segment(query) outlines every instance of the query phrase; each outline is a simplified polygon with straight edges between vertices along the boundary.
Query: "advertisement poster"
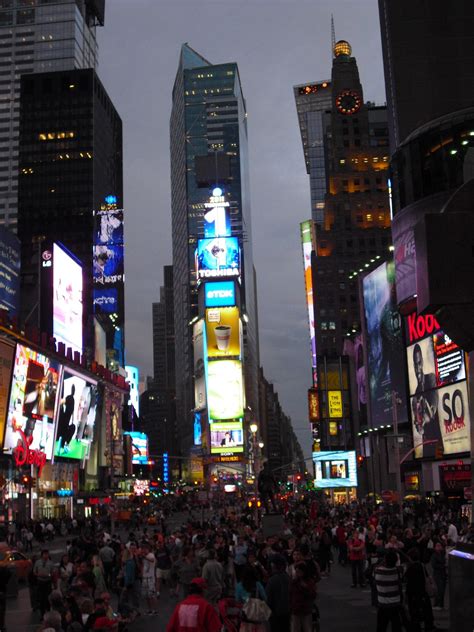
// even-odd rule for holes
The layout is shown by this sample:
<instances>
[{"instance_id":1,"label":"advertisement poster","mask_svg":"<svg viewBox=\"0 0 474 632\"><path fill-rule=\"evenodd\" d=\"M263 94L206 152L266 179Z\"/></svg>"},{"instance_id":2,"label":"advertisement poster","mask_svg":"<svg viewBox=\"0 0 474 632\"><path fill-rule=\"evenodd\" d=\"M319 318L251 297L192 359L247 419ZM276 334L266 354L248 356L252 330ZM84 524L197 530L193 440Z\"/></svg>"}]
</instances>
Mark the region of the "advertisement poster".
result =
<instances>
[{"instance_id":1,"label":"advertisement poster","mask_svg":"<svg viewBox=\"0 0 474 632\"><path fill-rule=\"evenodd\" d=\"M89 456L90 446L93 438L98 402L98 389L96 384L73 372L69 369L64 369L61 393L57 414L57 426L54 456L78 460L83 460Z\"/></svg>"},{"instance_id":2,"label":"advertisement poster","mask_svg":"<svg viewBox=\"0 0 474 632\"><path fill-rule=\"evenodd\" d=\"M116 284L123 281L124 267L124 249L122 244L110 244L108 245L95 245L93 248L93 274L94 284L99 285L108 285Z\"/></svg>"},{"instance_id":3,"label":"advertisement poster","mask_svg":"<svg viewBox=\"0 0 474 632\"><path fill-rule=\"evenodd\" d=\"M206 309L206 328L207 350L208 358L240 357L240 328L239 309L236 307Z\"/></svg>"},{"instance_id":4,"label":"advertisement poster","mask_svg":"<svg viewBox=\"0 0 474 632\"><path fill-rule=\"evenodd\" d=\"M105 289L101 288L93 288L93 297L94 313L114 314L119 312L118 290L114 288L109 288Z\"/></svg>"},{"instance_id":5,"label":"advertisement poster","mask_svg":"<svg viewBox=\"0 0 474 632\"><path fill-rule=\"evenodd\" d=\"M300 224L303 253L306 299L307 305L311 347L312 367L316 369L317 363L316 340L315 333L314 310L314 301L312 276L311 253L314 249L312 224L311 220ZM317 386L317 371L313 371L314 381L314 386Z\"/></svg>"},{"instance_id":6,"label":"advertisement poster","mask_svg":"<svg viewBox=\"0 0 474 632\"><path fill-rule=\"evenodd\" d=\"M357 472L356 455L355 451L336 451L334 452L324 451L313 453L313 461L315 465L316 478L315 479L315 488L321 489L332 488L357 487Z\"/></svg>"},{"instance_id":7,"label":"advertisement poster","mask_svg":"<svg viewBox=\"0 0 474 632\"><path fill-rule=\"evenodd\" d=\"M244 409L244 395L243 384L242 365L241 361L227 360L210 362L208 366L208 389L207 391L208 399L209 419L216 420L237 419L243 417Z\"/></svg>"},{"instance_id":8,"label":"advertisement poster","mask_svg":"<svg viewBox=\"0 0 474 632\"><path fill-rule=\"evenodd\" d=\"M433 347L435 359L436 381L438 386L442 386L466 379L466 375L464 359L464 352L450 339L448 335L441 331L433 335Z\"/></svg>"},{"instance_id":9,"label":"advertisement poster","mask_svg":"<svg viewBox=\"0 0 474 632\"><path fill-rule=\"evenodd\" d=\"M125 432L124 434L131 437L132 453L132 465L148 465L149 456L148 445L148 438L145 433L137 432Z\"/></svg>"},{"instance_id":10,"label":"advertisement poster","mask_svg":"<svg viewBox=\"0 0 474 632\"><path fill-rule=\"evenodd\" d=\"M392 391L398 392L404 402L405 384L404 348L401 317L397 309L394 262L385 262L371 273L364 277L362 284L367 352L368 395L370 399L371 423L373 427L392 423ZM398 417L401 422L406 420L408 414L404 403L398 406Z\"/></svg>"},{"instance_id":11,"label":"advertisement poster","mask_svg":"<svg viewBox=\"0 0 474 632\"><path fill-rule=\"evenodd\" d=\"M219 206L217 205L205 213L204 218L204 235L206 238L225 237L231 235L231 226L229 208L229 204L225 202L226 206Z\"/></svg>"},{"instance_id":12,"label":"advertisement poster","mask_svg":"<svg viewBox=\"0 0 474 632\"><path fill-rule=\"evenodd\" d=\"M121 437L122 423L121 417L122 415L122 395L120 392L107 388L105 392L106 421L108 437L111 437L113 441L119 441Z\"/></svg>"},{"instance_id":13,"label":"advertisement poster","mask_svg":"<svg viewBox=\"0 0 474 632\"><path fill-rule=\"evenodd\" d=\"M440 411L439 413L444 455L448 455L470 451L470 419L467 386L467 381L444 387L439 390Z\"/></svg>"},{"instance_id":14,"label":"advertisement poster","mask_svg":"<svg viewBox=\"0 0 474 632\"><path fill-rule=\"evenodd\" d=\"M15 234L2 226L0 228L0 308L8 310L10 316L14 316L18 314L20 299L20 261L21 257L20 246L20 242Z\"/></svg>"},{"instance_id":15,"label":"advertisement poster","mask_svg":"<svg viewBox=\"0 0 474 632\"><path fill-rule=\"evenodd\" d=\"M22 345L18 344L16 350L13 371L6 429L3 448L4 452L10 454L20 444L24 443L22 436L27 439L30 450L36 450L44 453L47 459L51 459L53 451L55 409L56 411L61 366L58 362Z\"/></svg>"},{"instance_id":16,"label":"advertisement poster","mask_svg":"<svg viewBox=\"0 0 474 632\"><path fill-rule=\"evenodd\" d=\"M205 362L204 353L204 337L205 333L204 328L204 320L201 319L194 324L193 331L194 368L194 388L195 410L202 410L207 406L206 391Z\"/></svg>"},{"instance_id":17,"label":"advertisement poster","mask_svg":"<svg viewBox=\"0 0 474 632\"><path fill-rule=\"evenodd\" d=\"M236 301L235 294L235 286L234 281L218 281L214 282L209 282L205 283L205 307L225 307L234 306Z\"/></svg>"},{"instance_id":18,"label":"advertisement poster","mask_svg":"<svg viewBox=\"0 0 474 632\"><path fill-rule=\"evenodd\" d=\"M235 452L233 453L243 452L243 431L242 422L237 422L233 423L213 423L210 428L211 446L211 454L230 453Z\"/></svg>"},{"instance_id":19,"label":"advertisement poster","mask_svg":"<svg viewBox=\"0 0 474 632\"><path fill-rule=\"evenodd\" d=\"M14 345L10 345L0 340L0 440L3 439L5 428L5 424L7 416L8 397L12 375L13 365L13 360L15 349Z\"/></svg>"},{"instance_id":20,"label":"advertisement poster","mask_svg":"<svg viewBox=\"0 0 474 632\"><path fill-rule=\"evenodd\" d=\"M199 239L196 254L196 265L198 278L227 277L239 276L240 272L240 251L238 237L223 237L225 238L203 239Z\"/></svg>"},{"instance_id":21,"label":"advertisement poster","mask_svg":"<svg viewBox=\"0 0 474 632\"><path fill-rule=\"evenodd\" d=\"M98 245L119 244L124 244L123 210L105 210L95 212L95 227L94 244Z\"/></svg>"},{"instance_id":22,"label":"advertisement poster","mask_svg":"<svg viewBox=\"0 0 474 632\"><path fill-rule=\"evenodd\" d=\"M53 334L57 342L61 342L76 351L82 354L83 348L83 273L81 264L62 247L54 242L53 247Z\"/></svg>"},{"instance_id":23,"label":"advertisement poster","mask_svg":"<svg viewBox=\"0 0 474 632\"><path fill-rule=\"evenodd\" d=\"M328 410L330 418L343 418L343 408L342 391L327 391L328 403Z\"/></svg>"}]
</instances>

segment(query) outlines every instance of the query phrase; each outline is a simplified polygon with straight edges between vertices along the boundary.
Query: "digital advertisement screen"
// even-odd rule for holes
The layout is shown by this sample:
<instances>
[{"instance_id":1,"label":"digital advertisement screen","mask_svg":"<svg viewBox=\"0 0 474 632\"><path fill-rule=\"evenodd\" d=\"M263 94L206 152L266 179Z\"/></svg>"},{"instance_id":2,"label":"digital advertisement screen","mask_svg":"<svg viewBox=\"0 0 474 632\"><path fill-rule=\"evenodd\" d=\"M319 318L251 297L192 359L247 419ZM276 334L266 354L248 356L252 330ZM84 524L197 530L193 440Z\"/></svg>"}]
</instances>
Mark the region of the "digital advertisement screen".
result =
<instances>
[{"instance_id":1,"label":"digital advertisement screen","mask_svg":"<svg viewBox=\"0 0 474 632\"><path fill-rule=\"evenodd\" d=\"M207 406L206 389L205 362L204 346L205 344L205 333L204 320L201 319L193 325L193 342L194 364L194 390L195 410L202 410Z\"/></svg>"},{"instance_id":2,"label":"digital advertisement screen","mask_svg":"<svg viewBox=\"0 0 474 632\"><path fill-rule=\"evenodd\" d=\"M128 404L133 406L135 410L136 415L139 416L139 369L136 367L130 365L126 365L125 369L127 376L127 381L130 386L130 396Z\"/></svg>"},{"instance_id":3,"label":"digital advertisement screen","mask_svg":"<svg viewBox=\"0 0 474 632\"><path fill-rule=\"evenodd\" d=\"M211 453L215 454L236 452L234 453L243 452L243 431L242 422L229 422L227 423L212 423L210 427L211 447Z\"/></svg>"},{"instance_id":4,"label":"digital advertisement screen","mask_svg":"<svg viewBox=\"0 0 474 632\"><path fill-rule=\"evenodd\" d=\"M317 358L314 313L314 302L311 257L311 253L315 247L313 243L313 236L312 221L307 221L300 224L303 253L306 297L307 306L311 348L312 366L314 370L317 366ZM314 381L313 386L317 387L317 371L313 371Z\"/></svg>"},{"instance_id":5,"label":"digital advertisement screen","mask_svg":"<svg viewBox=\"0 0 474 632\"><path fill-rule=\"evenodd\" d=\"M203 279L217 277L236 277L240 275L240 251L238 237L220 237L212 239L202 239L198 240L198 247L196 253L196 266L198 278Z\"/></svg>"},{"instance_id":6,"label":"digital advertisement screen","mask_svg":"<svg viewBox=\"0 0 474 632\"><path fill-rule=\"evenodd\" d=\"M95 226L94 245L124 244L123 214L123 210L107 210L103 211L97 211L95 214Z\"/></svg>"},{"instance_id":7,"label":"digital advertisement screen","mask_svg":"<svg viewBox=\"0 0 474 632\"><path fill-rule=\"evenodd\" d=\"M372 272L364 277L362 284L365 321L365 337L367 349L368 393L370 400L370 420L373 427L392 423L392 391L405 394L404 345L402 331L402 320L397 308L395 281L395 270L394 261L384 263ZM398 413L400 421L408 418L403 397L398 409Z\"/></svg>"},{"instance_id":8,"label":"digital advertisement screen","mask_svg":"<svg viewBox=\"0 0 474 632\"><path fill-rule=\"evenodd\" d=\"M110 245L98 245L93 247L93 274L94 284L101 285L115 284L123 281L124 267L124 250L123 245L118 244L116 245L112 244Z\"/></svg>"},{"instance_id":9,"label":"digital advertisement screen","mask_svg":"<svg viewBox=\"0 0 474 632\"><path fill-rule=\"evenodd\" d=\"M439 324L433 315L412 313L406 317L407 340L411 343L407 348L406 353L408 371L413 440L415 449L414 454L416 458L435 457L441 449L443 454L448 455L470 451L470 422L464 353L440 328Z\"/></svg>"},{"instance_id":10,"label":"digital advertisement screen","mask_svg":"<svg viewBox=\"0 0 474 632\"><path fill-rule=\"evenodd\" d=\"M57 342L61 342L76 351L82 354L83 350L83 273L81 265L65 248L54 242L53 247L53 334Z\"/></svg>"},{"instance_id":11,"label":"digital advertisement screen","mask_svg":"<svg viewBox=\"0 0 474 632\"><path fill-rule=\"evenodd\" d=\"M124 434L131 437L132 453L132 465L148 465L149 456L148 445L148 438L145 433L137 432L125 432Z\"/></svg>"},{"instance_id":12,"label":"digital advertisement screen","mask_svg":"<svg viewBox=\"0 0 474 632\"><path fill-rule=\"evenodd\" d=\"M18 314L20 299L20 263L21 257L20 242L16 235L5 227L0 226L0 303L1 309L6 309L12 317Z\"/></svg>"},{"instance_id":13,"label":"digital advertisement screen","mask_svg":"<svg viewBox=\"0 0 474 632\"><path fill-rule=\"evenodd\" d=\"M225 307L234 306L236 301L235 292L235 285L233 281L218 281L214 282L209 282L205 283L204 291L205 293L205 307Z\"/></svg>"},{"instance_id":14,"label":"digital advertisement screen","mask_svg":"<svg viewBox=\"0 0 474 632\"><path fill-rule=\"evenodd\" d=\"M113 288L93 288L93 297L94 313L101 313L108 314L119 313L119 307L118 290Z\"/></svg>"},{"instance_id":15,"label":"digital advertisement screen","mask_svg":"<svg viewBox=\"0 0 474 632\"><path fill-rule=\"evenodd\" d=\"M54 456L77 460L83 460L89 457L90 446L93 439L98 403L98 391L97 384L69 369L64 369L59 406L57 412L57 426L54 450Z\"/></svg>"},{"instance_id":16,"label":"digital advertisement screen","mask_svg":"<svg viewBox=\"0 0 474 632\"><path fill-rule=\"evenodd\" d=\"M201 415L199 412L195 412L194 415L193 438L193 442L195 446L202 446L202 428Z\"/></svg>"},{"instance_id":17,"label":"digital advertisement screen","mask_svg":"<svg viewBox=\"0 0 474 632\"><path fill-rule=\"evenodd\" d=\"M325 451L313 452L313 460L315 464L316 475L315 482L315 487L321 489L330 488L353 487L357 487L357 470L356 455L355 451L337 451L333 452Z\"/></svg>"},{"instance_id":18,"label":"digital advertisement screen","mask_svg":"<svg viewBox=\"0 0 474 632\"><path fill-rule=\"evenodd\" d=\"M22 433L27 440L31 440L28 448L45 453L47 459L52 459L54 438L54 423L58 394L61 366L58 362L47 357L25 346L18 344L16 348L13 370L6 428L3 449L5 453L11 454L16 447L23 444Z\"/></svg>"},{"instance_id":19,"label":"digital advertisement screen","mask_svg":"<svg viewBox=\"0 0 474 632\"><path fill-rule=\"evenodd\" d=\"M242 362L233 360L221 360L208 363L208 375L207 392L209 415L209 419L216 420L237 419L243 417L244 409L244 397L242 367Z\"/></svg>"},{"instance_id":20,"label":"digital advertisement screen","mask_svg":"<svg viewBox=\"0 0 474 632\"><path fill-rule=\"evenodd\" d=\"M207 350L208 358L222 358L232 356L240 357L240 326L239 309L236 307L219 308L206 309L206 328Z\"/></svg>"},{"instance_id":21,"label":"digital advertisement screen","mask_svg":"<svg viewBox=\"0 0 474 632\"><path fill-rule=\"evenodd\" d=\"M226 237L231 235L231 226L229 209L228 206L215 206L205 213L204 218L204 236L207 238Z\"/></svg>"},{"instance_id":22,"label":"digital advertisement screen","mask_svg":"<svg viewBox=\"0 0 474 632\"><path fill-rule=\"evenodd\" d=\"M343 418L343 400L341 391L327 391L329 418Z\"/></svg>"}]
</instances>

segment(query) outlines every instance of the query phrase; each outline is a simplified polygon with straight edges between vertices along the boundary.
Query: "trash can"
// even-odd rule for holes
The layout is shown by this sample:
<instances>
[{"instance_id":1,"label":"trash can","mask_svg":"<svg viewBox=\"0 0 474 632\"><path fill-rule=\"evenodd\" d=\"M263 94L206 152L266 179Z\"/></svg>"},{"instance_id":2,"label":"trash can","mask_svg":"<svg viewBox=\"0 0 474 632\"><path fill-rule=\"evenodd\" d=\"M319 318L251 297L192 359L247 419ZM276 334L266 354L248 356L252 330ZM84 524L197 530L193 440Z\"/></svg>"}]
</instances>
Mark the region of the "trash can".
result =
<instances>
[{"instance_id":1,"label":"trash can","mask_svg":"<svg viewBox=\"0 0 474 632\"><path fill-rule=\"evenodd\" d=\"M450 629L453 632L474 632L474 544L459 544L448 555L449 593Z\"/></svg>"}]
</instances>

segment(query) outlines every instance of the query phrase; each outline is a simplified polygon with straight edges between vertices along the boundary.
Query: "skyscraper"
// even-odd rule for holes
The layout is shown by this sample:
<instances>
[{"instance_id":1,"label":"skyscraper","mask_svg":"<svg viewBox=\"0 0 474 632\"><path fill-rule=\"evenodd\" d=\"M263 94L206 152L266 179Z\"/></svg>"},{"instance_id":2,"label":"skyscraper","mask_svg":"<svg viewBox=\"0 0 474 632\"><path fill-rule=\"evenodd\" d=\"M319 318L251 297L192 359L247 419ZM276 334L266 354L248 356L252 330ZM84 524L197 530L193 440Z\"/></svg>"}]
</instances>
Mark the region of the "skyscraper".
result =
<instances>
[{"instance_id":1,"label":"skyscraper","mask_svg":"<svg viewBox=\"0 0 474 632\"><path fill-rule=\"evenodd\" d=\"M17 224L18 150L20 83L21 75L33 73L96 67L98 50L96 38L96 27L104 24L105 0L48 0L48 2L36 0L1 0L0 5L0 225L6 225L15 231Z\"/></svg>"},{"instance_id":2,"label":"skyscraper","mask_svg":"<svg viewBox=\"0 0 474 632\"><path fill-rule=\"evenodd\" d=\"M247 409L254 417L258 416L258 373L259 359L254 269L252 258L252 240L248 177L246 109L237 65L233 63L213 65L186 44L182 48L174 87L170 128L171 148L172 231L174 286L177 419L183 455L193 443L193 411L195 407L193 392L193 325L203 313L204 303L202 288L205 284L198 275L196 265L201 256L221 261L224 250L221 242L203 244L207 236L204 217L213 198L220 209L226 207L226 219L234 248L234 258L227 273L239 275L231 278L239 310L243 344L243 362ZM240 269L233 268L237 258L240 262ZM203 251L197 256L197 248L202 246ZM203 272L206 278L212 273Z\"/></svg>"},{"instance_id":3,"label":"skyscraper","mask_svg":"<svg viewBox=\"0 0 474 632\"><path fill-rule=\"evenodd\" d=\"M39 321L31 319L38 296L38 259L43 241L61 241L82 262L84 271L85 346L93 349L92 318L94 312L106 330L109 357L123 366L123 335L124 313L123 284L123 217L121 209L123 196L122 159L122 122L95 71L89 69L24 75L21 81L21 97L19 159L19 214L18 233L22 246L22 316L34 324ZM94 210L113 213L113 221L106 221L97 242L94 238L95 219ZM94 310L92 300L93 277L94 281Z\"/></svg>"},{"instance_id":4,"label":"skyscraper","mask_svg":"<svg viewBox=\"0 0 474 632\"><path fill-rule=\"evenodd\" d=\"M315 223L316 256L312 266L312 296L314 303L314 322L317 354L333 356L341 354L345 335L360 328L360 314L357 276L363 271L367 271L382 257L388 256L390 241L390 216L387 175L389 157L387 116L386 107L364 102L357 64L348 42L340 41L335 44L331 81L315 82L294 88L307 168L309 172L312 192L312 216Z\"/></svg>"}]
</instances>

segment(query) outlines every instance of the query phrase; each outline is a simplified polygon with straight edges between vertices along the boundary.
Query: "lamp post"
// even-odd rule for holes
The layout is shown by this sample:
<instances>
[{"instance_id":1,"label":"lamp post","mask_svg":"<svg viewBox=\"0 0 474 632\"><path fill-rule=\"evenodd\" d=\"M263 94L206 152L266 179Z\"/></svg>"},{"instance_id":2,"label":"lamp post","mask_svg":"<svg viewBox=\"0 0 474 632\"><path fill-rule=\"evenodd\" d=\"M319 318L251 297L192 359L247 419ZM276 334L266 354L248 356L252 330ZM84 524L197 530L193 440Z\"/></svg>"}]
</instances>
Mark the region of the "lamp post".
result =
<instances>
[{"instance_id":1,"label":"lamp post","mask_svg":"<svg viewBox=\"0 0 474 632\"><path fill-rule=\"evenodd\" d=\"M252 439L253 468L254 486L254 493L255 497L254 506L254 511L255 523L258 527L258 485L259 463L259 444L257 440L258 425L254 421L249 427L251 433Z\"/></svg>"}]
</instances>

